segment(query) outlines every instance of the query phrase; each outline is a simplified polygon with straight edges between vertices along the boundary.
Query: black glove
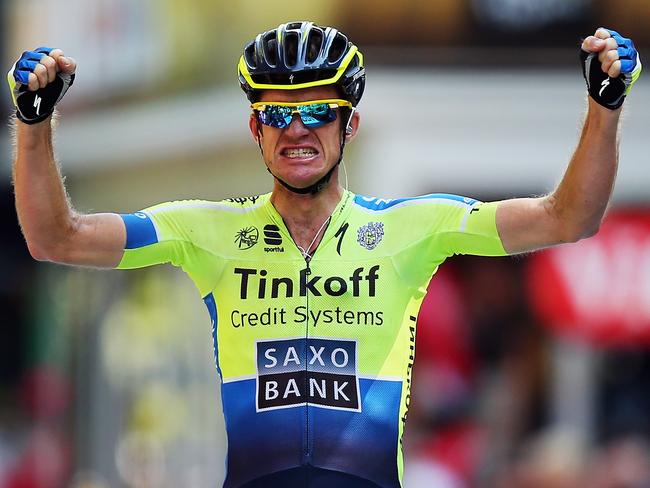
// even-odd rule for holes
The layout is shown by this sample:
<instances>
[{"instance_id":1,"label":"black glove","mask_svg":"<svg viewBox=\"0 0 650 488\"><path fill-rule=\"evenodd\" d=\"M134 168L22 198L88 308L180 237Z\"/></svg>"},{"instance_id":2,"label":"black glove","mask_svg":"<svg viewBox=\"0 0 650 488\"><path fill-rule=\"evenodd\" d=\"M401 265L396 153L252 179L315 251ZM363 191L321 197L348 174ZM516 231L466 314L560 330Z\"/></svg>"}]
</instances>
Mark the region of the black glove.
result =
<instances>
[{"instance_id":1,"label":"black glove","mask_svg":"<svg viewBox=\"0 0 650 488\"><path fill-rule=\"evenodd\" d=\"M606 29L619 45L617 49L621 66L621 74L615 78L610 78L607 73L602 71L597 52L591 53L580 49L580 56L583 73L587 86L589 95L599 104L609 109L617 109L622 105L626 96L639 76L642 68L641 62L632 40L624 37L610 29Z\"/></svg>"},{"instance_id":2,"label":"black glove","mask_svg":"<svg viewBox=\"0 0 650 488\"><path fill-rule=\"evenodd\" d=\"M56 105L63 97L74 81L75 75L62 72L58 72L54 81L36 91L28 91L29 73L32 73L43 57L49 55L53 48L41 47L33 51L25 51L9 72L7 77L16 111L17 118L27 124L36 124L48 118L53 112Z\"/></svg>"}]
</instances>

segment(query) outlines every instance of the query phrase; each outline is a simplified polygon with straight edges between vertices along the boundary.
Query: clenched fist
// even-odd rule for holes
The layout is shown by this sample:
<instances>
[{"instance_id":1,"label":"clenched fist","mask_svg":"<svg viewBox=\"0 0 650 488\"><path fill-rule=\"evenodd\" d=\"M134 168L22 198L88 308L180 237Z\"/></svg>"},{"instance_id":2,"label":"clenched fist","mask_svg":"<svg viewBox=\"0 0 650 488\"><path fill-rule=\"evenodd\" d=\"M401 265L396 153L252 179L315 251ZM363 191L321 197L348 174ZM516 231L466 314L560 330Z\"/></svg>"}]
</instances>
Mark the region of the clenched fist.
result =
<instances>
[{"instance_id":1,"label":"clenched fist","mask_svg":"<svg viewBox=\"0 0 650 488\"><path fill-rule=\"evenodd\" d=\"M642 67L640 58L632 40L624 37L612 29L598 28L594 35L584 39L581 47L580 56L583 72L587 85L589 95L599 104L612 110L620 107L633 85L640 75Z\"/></svg>"},{"instance_id":2,"label":"clenched fist","mask_svg":"<svg viewBox=\"0 0 650 488\"><path fill-rule=\"evenodd\" d=\"M9 72L7 77L12 96L13 102L16 107L18 119L27 124L36 124L48 118L53 112L56 105L63 97L74 81L76 68L76 63L72 58L66 57L60 49L54 49L46 47L41 47L31 51L24 52Z\"/></svg>"}]
</instances>

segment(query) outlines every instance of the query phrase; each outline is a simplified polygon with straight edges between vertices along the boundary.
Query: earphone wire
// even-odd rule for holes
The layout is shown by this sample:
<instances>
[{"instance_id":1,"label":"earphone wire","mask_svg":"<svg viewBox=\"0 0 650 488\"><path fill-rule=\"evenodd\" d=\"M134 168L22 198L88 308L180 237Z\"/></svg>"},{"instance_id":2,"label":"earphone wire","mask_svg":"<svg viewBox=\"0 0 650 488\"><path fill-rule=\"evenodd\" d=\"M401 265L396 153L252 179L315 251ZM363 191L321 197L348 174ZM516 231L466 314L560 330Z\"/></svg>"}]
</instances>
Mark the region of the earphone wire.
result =
<instances>
[{"instance_id":1,"label":"earphone wire","mask_svg":"<svg viewBox=\"0 0 650 488\"><path fill-rule=\"evenodd\" d=\"M306 260L310 261L312 257L310 253L312 247L320 234L328 223L331 221L332 215L330 215L322 224L312 240L306 250L300 246L297 246ZM341 158L341 164L343 168L345 180L345 185L344 187L346 194L348 190L348 175L346 166L345 161ZM351 133L351 123L352 117L356 109L354 106L352 109L346 125L346 132L347 134Z\"/></svg>"},{"instance_id":2,"label":"earphone wire","mask_svg":"<svg viewBox=\"0 0 650 488\"><path fill-rule=\"evenodd\" d=\"M297 246L306 260L309 261L312 259L312 255L310 254L311 248L320 234L323 230L326 225L330 222L332 216L330 215L323 223L320 227L312 240L306 250L300 246Z\"/></svg>"}]
</instances>

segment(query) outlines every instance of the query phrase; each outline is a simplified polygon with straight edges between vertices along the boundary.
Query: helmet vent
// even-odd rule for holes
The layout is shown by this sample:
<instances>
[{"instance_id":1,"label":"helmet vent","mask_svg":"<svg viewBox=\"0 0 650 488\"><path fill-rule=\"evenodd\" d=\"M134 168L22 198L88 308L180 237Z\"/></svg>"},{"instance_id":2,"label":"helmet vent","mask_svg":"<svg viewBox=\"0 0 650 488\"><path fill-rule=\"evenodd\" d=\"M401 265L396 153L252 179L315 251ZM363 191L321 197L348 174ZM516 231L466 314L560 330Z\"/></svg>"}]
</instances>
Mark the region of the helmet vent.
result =
<instances>
[{"instance_id":1,"label":"helmet vent","mask_svg":"<svg viewBox=\"0 0 650 488\"><path fill-rule=\"evenodd\" d=\"M262 90L273 88L280 90L300 89L306 86L331 86L337 90L342 98L348 100L355 106L359 103L365 87L365 72L362 55L346 36L333 27L324 27L306 21L281 24L277 28L258 34L255 39L245 46L243 54L244 63L239 65L238 76L240 85L251 101L257 101Z\"/></svg>"},{"instance_id":2,"label":"helmet vent","mask_svg":"<svg viewBox=\"0 0 650 488\"><path fill-rule=\"evenodd\" d=\"M309 36L307 42L307 47L306 60L308 64L313 63L318 57L321 51L323 42L324 34L322 30L318 28L314 27L309 32Z\"/></svg>"},{"instance_id":3,"label":"helmet vent","mask_svg":"<svg viewBox=\"0 0 650 488\"><path fill-rule=\"evenodd\" d=\"M347 38L345 38L342 34L338 33L335 37L329 50L328 57L328 62L334 63L340 60L343 55L346 51L348 44Z\"/></svg>"},{"instance_id":4,"label":"helmet vent","mask_svg":"<svg viewBox=\"0 0 650 488\"><path fill-rule=\"evenodd\" d=\"M285 57L285 63L287 67L292 67L296 66L297 62L298 53L299 35L294 32L288 32L285 37L284 41Z\"/></svg>"},{"instance_id":5,"label":"helmet vent","mask_svg":"<svg viewBox=\"0 0 650 488\"><path fill-rule=\"evenodd\" d=\"M252 43L246 47L244 52L244 56L246 63L249 67L256 68L258 65L258 61L256 56L255 55L255 45Z\"/></svg>"},{"instance_id":6,"label":"helmet vent","mask_svg":"<svg viewBox=\"0 0 650 488\"><path fill-rule=\"evenodd\" d=\"M272 30L265 35L262 43L264 51L264 57L268 65L273 67L277 65L277 45L276 32Z\"/></svg>"}]
</instances>

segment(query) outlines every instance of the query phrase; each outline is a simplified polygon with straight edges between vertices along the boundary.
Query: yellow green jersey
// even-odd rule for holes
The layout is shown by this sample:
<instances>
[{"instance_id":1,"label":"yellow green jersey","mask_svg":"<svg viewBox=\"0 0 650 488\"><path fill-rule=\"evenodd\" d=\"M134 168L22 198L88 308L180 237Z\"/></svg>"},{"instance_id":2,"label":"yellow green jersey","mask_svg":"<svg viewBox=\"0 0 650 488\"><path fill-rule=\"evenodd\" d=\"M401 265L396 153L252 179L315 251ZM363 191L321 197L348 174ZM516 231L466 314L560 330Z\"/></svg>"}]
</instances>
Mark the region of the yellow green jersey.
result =
<instances>
[{"instance_id":1,"label":"yellow green jersey","mask_svg":"<svg viewBox=\"0 0 650 488\"><path fill-rule=\"evenodd\" d=\"M167 262L182 268L196 285L209 310L228 441L226 487L400 487L403 472L402 436L409 406L411 374L415 353L416 320L429 281L445 258L455 254L505 255L495 224L496 204L452 195L436 194L400 199L369 198L346 192L334 211L315 252L306 260L271 201L270 194L215 202L185 201L161 204L123 217L127 230L126 248L119 268L135 268Z\"/></svg>"}]
</instances>

